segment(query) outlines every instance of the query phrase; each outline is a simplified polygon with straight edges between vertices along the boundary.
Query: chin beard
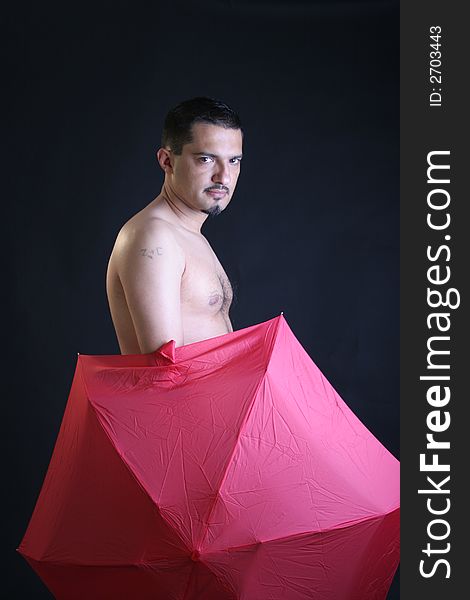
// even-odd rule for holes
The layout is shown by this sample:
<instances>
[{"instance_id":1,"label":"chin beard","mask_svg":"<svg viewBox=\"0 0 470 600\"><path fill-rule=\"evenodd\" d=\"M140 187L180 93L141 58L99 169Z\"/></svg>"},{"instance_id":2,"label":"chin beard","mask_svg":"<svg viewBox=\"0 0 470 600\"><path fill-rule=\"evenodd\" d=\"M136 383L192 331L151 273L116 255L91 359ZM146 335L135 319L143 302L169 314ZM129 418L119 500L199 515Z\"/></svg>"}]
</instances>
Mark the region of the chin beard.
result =
<instances>
[{"instance_id":1,"label":"chin beard","mask_svg":"<svg viewBox=\"0 0 470 600\"><path fill-rule=\"evenodd\" d=\"M210 216L208 217L214 217L218 215L222 212L222 210L219 205L214 205L214 206L208 209L201 209L201 213L202 212L206 214Z\"/></svg>"}]
</instances>

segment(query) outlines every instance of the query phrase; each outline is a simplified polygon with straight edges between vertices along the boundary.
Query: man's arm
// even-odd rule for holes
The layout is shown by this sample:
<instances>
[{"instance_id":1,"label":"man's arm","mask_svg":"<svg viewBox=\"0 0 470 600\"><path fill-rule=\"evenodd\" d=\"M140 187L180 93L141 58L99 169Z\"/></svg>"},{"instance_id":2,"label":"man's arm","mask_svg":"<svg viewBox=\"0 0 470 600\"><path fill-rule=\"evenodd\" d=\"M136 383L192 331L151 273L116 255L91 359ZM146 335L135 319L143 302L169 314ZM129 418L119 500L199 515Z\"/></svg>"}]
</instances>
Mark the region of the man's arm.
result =
<instances>
[{"instance_id":1,"label":"man's arm","mask_svg":"<svg viewBox=\"0 0 470 600\"><path fill-rule=\"evenodd\" d=\"M177 346L184 345L184 340L181 313L180 287L185 265L184 253L175 238L170 225L162 221L156 220L144 228L120 231L118 272L135 329L141 352L146 353L152 352L171 339L175 340Z\"/></svg>"}]
</instances>

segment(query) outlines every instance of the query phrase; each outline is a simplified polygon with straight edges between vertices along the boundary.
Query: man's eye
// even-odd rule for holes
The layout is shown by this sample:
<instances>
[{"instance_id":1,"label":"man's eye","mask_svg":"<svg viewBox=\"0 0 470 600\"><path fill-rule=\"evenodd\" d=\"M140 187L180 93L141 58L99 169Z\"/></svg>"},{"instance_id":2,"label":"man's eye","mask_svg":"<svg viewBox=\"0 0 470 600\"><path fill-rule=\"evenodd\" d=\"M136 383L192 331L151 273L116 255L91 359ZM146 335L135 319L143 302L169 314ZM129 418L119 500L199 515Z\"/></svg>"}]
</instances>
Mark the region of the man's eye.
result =
<instances>
[{"instance_id":1,"label":"man's eye","mask_svg":"<svg viewBox=\"0 0 470 600\"><path fill-rule=\"evenodd\" d=\"M237 158L234 158L229 161L233 164L239 164L241 159Z\"/></svg>"},{"instance_id":2,"label":"man's eye","mask_svg":"<svg viewBox=\"0 0 470 600\"><path fill-rule=\"evenodd\" d=\"M199 158L199 160L200 162L205 164L211 161L211 158L206 156L203 156Z\"/></svg>"}]
</instances>

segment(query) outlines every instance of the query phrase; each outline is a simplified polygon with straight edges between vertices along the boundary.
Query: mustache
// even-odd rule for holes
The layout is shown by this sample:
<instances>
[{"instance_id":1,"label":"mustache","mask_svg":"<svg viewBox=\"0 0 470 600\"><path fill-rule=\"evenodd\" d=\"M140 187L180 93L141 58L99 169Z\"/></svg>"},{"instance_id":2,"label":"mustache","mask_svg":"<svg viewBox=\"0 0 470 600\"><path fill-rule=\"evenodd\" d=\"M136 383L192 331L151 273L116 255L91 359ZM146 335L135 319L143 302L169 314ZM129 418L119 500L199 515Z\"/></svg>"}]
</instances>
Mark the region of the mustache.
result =
<instances>
[{"instance_id":1,"label":"mustache","mask_svg":"<svg viewBox=\"0 0 470 600\"><path fill-rule=\"evenodd\" d=\"M227 194L229 191L228 187L221 184L216 184L214 185L209 187L204 190L205 191L225 191Z\"/></svg>"}]
</instances>

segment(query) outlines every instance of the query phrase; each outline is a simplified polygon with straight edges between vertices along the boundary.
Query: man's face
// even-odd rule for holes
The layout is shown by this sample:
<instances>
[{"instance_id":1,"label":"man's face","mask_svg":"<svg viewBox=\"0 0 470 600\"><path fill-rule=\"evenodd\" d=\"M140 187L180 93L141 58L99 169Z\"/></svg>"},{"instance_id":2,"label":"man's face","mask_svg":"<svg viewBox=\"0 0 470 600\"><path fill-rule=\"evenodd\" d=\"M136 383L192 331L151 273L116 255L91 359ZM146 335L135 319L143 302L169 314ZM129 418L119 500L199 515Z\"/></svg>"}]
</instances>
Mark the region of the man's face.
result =
<instances>
[{"instance_id":1,"label":"man's face","mask_svg":"<svg viewBox=\"0 0 470 600\"><path fill-rule=\"evenodd\" d=\"M191 207L214 216L226 208L234 192L240 171L240 163L242 155L242 134L240 129L230 129L206 123L195 123L192 128L193 141L183 146L181 155L172 154L172 161L173 167L171 179L172 188L183 201Z\"/></svg>"}]
</instances>

